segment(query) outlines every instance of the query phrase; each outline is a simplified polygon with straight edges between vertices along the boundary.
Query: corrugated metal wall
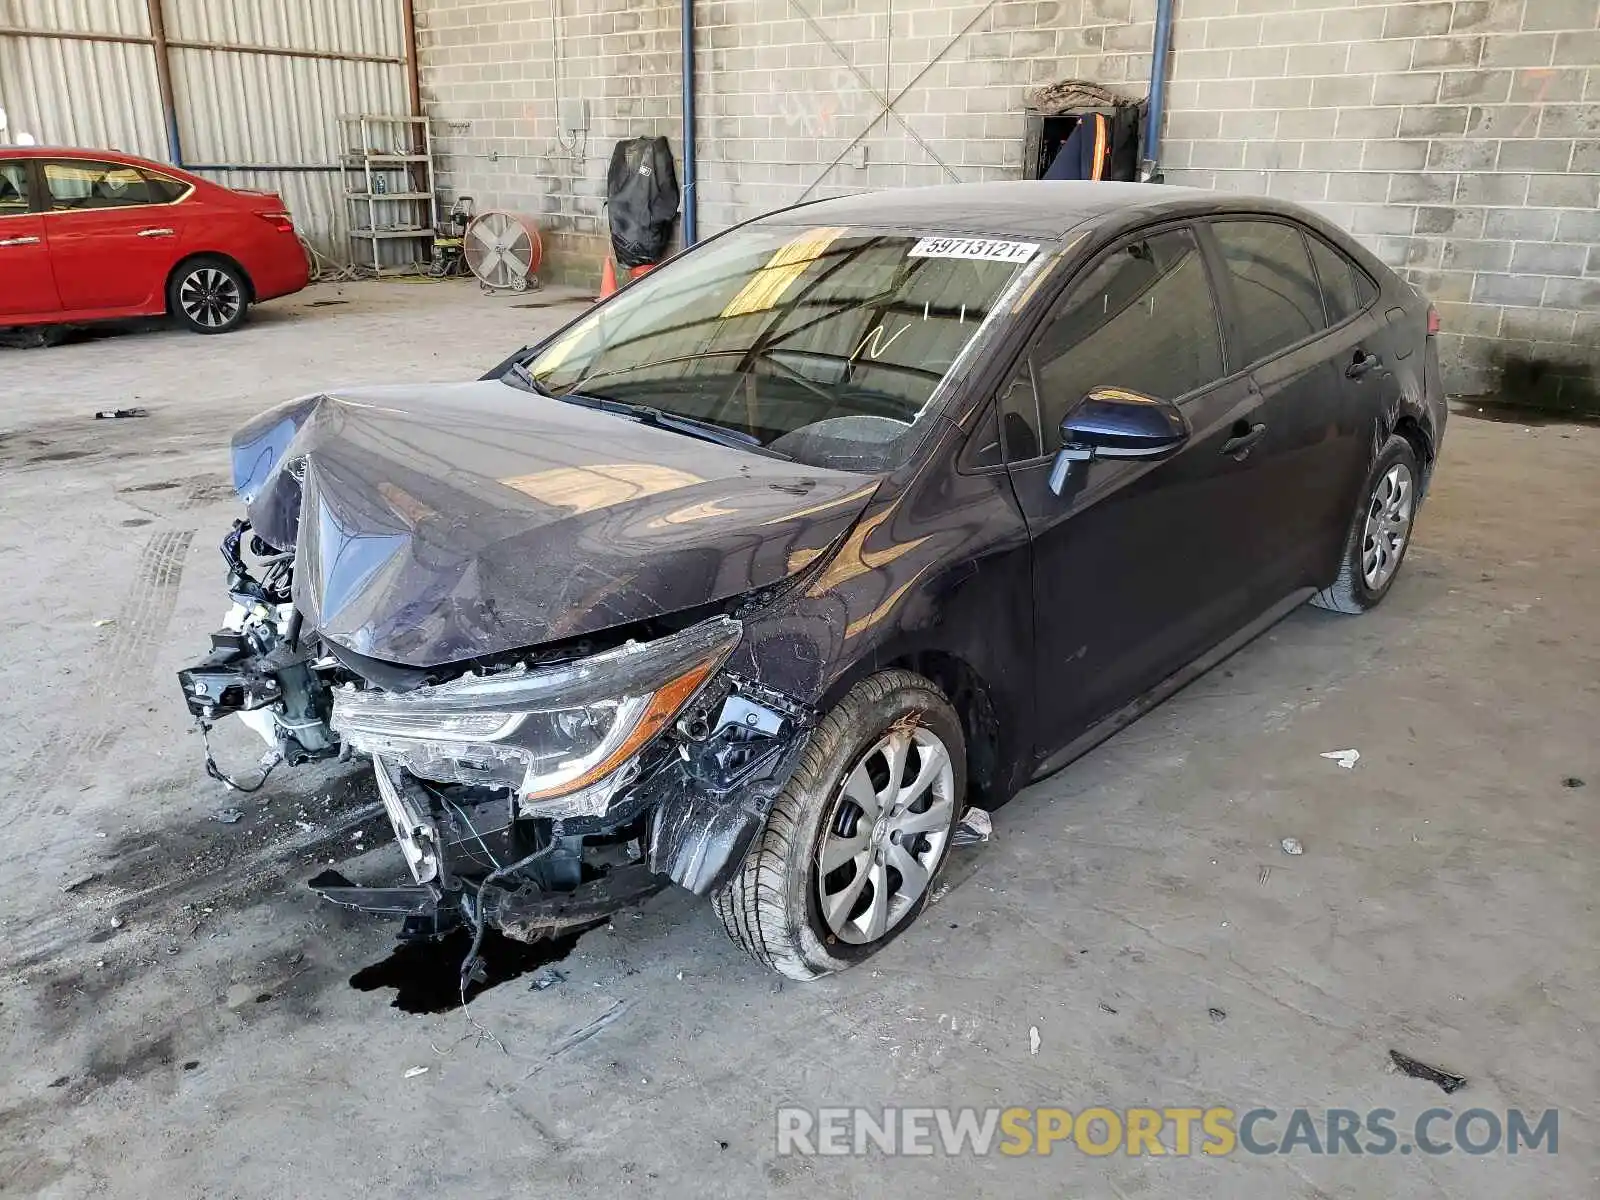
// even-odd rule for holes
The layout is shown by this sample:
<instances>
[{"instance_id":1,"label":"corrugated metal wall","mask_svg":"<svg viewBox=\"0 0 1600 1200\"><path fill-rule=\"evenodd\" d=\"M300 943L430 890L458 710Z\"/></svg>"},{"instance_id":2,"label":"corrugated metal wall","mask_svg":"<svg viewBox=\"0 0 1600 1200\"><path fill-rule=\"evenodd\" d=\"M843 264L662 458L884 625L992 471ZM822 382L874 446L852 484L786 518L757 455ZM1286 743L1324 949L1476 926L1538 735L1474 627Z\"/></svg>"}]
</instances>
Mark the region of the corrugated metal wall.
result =
<instances>
[{"instance_id":1,"label":"corrugated metal wall","mask_svg":"<svg viewBox=\"0 0 1600 1200\"><path fill-rule=\"evenodd\" d=\"M347 217L337 117L361 112L403 114L409 107L403 0L162 0L183 165L229 186L275 191L283 196L303 231L324 254L348 262ZM147 0L0 0L0 103L9 118L0 143L26 132L42 143L114 148L170 162ZM206 165L298 169L215 170ZM23 32L76 35L68 39L19 35ZM97 35L134 41L91 40Z\"/></svg>"}]
</instances>

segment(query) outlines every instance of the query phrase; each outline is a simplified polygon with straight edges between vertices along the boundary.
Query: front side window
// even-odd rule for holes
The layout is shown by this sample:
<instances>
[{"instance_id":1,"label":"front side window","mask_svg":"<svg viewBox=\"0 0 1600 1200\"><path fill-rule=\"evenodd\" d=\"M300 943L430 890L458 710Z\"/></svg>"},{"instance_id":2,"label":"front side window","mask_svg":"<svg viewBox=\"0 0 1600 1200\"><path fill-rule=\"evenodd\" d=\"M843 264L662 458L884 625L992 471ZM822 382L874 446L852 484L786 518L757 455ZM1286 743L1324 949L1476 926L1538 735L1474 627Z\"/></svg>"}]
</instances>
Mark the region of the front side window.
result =
<instances>
[{"instance_id":1,"label":"front side window","mask_svg":"<svg viewBox=\"0 0 1600 1200\"><path fill-rule=\"evenodd\" d=\"M29 212L29 199L28 170L26 160L0 160L0 217Z\"/></svg>"},{"instance_id":2,"label":"front side window","mask_svg":"<svg viewBox=\"0 0 1600 1200\"><path fill-rule=\"evenodd\" d=\"M1179 229L1150 235L1114 249L1069 289L1067 299L1035 345L1023 373L1005 396L1008 457L1018 459L1019 448L1052 454L1060 446L1060 420L1094 387L1114 386L1175 402L1217 380L1225 372L1216 311L1202 255L1191 230ZM1043 445L1035 449L1024 435L1029 427L1037 428Z\"/></svg>"},{"instance_id":3,"label":"front side window","mask_svg":"<svg viewBox=\"0 0 1600 1200\"><path fill-rule=\"evenodd\" d=\"M81 160L47 161L44 165L45 180L51 211L73 211L143 205L166 202L162 195L154 194L145 176L135 167L118 164Z\"/></svg>"},{"instance_id":4,"label":"front side window","mask_svg":"<svg viewBox=\"0 0 1600 1200\"><path fill-rule=\"evenodd\" d=\"M708 423L800 462L877 471L899 465L919 439L921 423L934 406L941 385L1001 311L1007 290L1041 256L1033 243L930 236L860 227L800 228L756 225L730 233L644 278L558 336L525 365L538 388L575 402L619 402Z\"/></svg>"},{"instance_id":5,"label":"front side window","mask_svg":"<svg viewBox=\"0 0 1600 1200\"><path fill-rule=\"evenodd\" d=\"M1297 227L1279 222L1237 220L1218 222L1212 226L1227 265L1239 311L1244 363L1256 362L1289 347L1325 327L1321 296L1311 267L1303 235Z\"/></svg>"}]
</instances>

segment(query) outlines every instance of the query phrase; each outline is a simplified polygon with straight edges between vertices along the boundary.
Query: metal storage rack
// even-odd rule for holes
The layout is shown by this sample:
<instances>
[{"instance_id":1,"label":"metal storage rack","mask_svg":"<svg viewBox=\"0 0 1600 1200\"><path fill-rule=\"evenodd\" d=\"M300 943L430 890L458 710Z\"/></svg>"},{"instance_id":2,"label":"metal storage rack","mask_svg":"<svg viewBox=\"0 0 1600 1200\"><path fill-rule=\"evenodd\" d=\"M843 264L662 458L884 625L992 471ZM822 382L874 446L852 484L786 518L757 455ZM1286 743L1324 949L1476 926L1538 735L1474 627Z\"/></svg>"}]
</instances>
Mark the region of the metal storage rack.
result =
<instances>
[{"instance_id":1,"label":"metal storage rack","mask_svg":"<svg viewBox=\"0 0 1600 1200\"><path fill-rule=\"evenodd\" d=\"M432 242L438 220L430 129L427 117L362 114L339 117L346 196L351 215L349 234L355 263L380 275L410 272L430 256L425 245L411 262L385 262L381 247L386 243ZM364 263L361 254L370 250Z\"/></svg>"}]
</instances>

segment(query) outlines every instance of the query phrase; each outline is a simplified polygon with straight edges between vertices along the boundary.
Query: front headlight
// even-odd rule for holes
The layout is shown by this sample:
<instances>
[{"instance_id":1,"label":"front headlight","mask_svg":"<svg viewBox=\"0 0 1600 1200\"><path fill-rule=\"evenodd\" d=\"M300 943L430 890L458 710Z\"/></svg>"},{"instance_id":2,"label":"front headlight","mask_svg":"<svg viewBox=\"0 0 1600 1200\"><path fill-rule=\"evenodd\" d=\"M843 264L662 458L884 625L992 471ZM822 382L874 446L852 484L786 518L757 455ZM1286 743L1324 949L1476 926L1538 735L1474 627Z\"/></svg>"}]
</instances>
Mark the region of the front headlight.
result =
<instances>
[{"instance_id":1,"label":"front headlight","mask_svg":"<svg viewBox=\"0 0 1600 1200\"><path fill-rule=\"evenodd\" d=\"M463 679L402 694L341 690L336 692L331 725L356 749L398 762L415 775L439 781L513 788L523 815L557 817L603 813L614 791L632 780L639 753L701 689L737 646L743 629L738 621L721 616L649 643L634 643L580 660L553 666Z\"/></svg>"}]
</instances>

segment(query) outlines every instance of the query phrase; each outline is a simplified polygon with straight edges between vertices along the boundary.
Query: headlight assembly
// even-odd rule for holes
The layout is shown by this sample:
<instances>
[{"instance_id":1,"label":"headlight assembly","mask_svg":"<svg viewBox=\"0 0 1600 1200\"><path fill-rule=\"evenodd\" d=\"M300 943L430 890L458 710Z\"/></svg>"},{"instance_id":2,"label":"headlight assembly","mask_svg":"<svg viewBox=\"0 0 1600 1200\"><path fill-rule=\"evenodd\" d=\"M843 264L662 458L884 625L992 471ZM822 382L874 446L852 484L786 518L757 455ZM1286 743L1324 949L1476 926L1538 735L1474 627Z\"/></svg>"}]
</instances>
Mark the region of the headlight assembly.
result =
<instances>
[{"instance_id":1,"label":"headlight assembly","mask_svg":"<svg viewBox=\"0 0 1600 1200\"><path fill-rule=\"evenodd\" d=\"M649 643L633 643L571 663L462 679L401 694L341 690L336 693L331 725L356 749L398 762L415 775L436 781L509 787L515 791L522 815L555 817L603 814L614 792L634 778L639 754L704 686L737 645L743 629L738 621L721 616Z\"/></svg>"}]
</instances>

